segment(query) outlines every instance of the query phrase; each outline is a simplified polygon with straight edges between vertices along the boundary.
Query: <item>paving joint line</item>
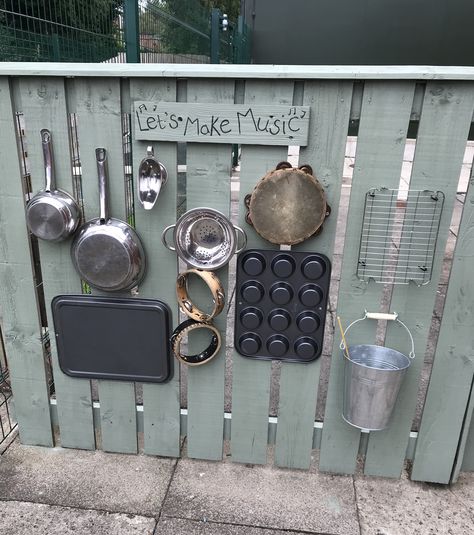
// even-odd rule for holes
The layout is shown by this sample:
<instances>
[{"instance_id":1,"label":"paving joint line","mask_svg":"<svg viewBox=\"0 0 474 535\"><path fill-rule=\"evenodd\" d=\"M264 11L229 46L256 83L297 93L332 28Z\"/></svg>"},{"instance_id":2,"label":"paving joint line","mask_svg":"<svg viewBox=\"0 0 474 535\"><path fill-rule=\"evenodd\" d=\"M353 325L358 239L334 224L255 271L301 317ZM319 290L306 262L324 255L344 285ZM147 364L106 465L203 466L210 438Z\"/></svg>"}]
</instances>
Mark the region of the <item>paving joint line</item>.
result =
<instances>
[{"instance_id":1,"label":"paving joint line","mask_svg":"<svg viewBox=\"0 0 474 535\"><path fill-rule=\"evenodd\" d=\"M239 527L246 527L250 528L263 529L271 531L289 533L289 534L293 533L311 535L339 535L338 533L314 531L308 531L303 529L280 528L261 525L241 523L237 522L231 522L212 520L207 519L203 520L193 518L170 515L164 515L163 518L176 519L180 520L184 520L192 522L199 524L208 524L223 525Z\"/></svg>"},{"instance_id":2,"label":"paving joint line","mask_svg":"<svg viewBox=\"0 0 474 535\"><path fill-rule=\"evenodd\" d=\"M173 468L171 472L169 480L164 497L163 498L159 512L157 517L155 517L157 523L155 527L155 531L152 533L155 533L157 527L159 522L163 515L163 512L165 504L169 494L170 488L174 478L178 463L180 459L181 458L176 458ZM184 445L184 440L183 442L183 447Z\"/></svg>"},{"instance_id":3,"label":"paving joint line","mask_svg":"<svg viewBox=\"0 0 474 535\"><path fill-rule=\"evenodd\" d=\"M454 492L450 486L449 485L447 490L454 496L454 497L466 510L469 515L473 520L474 523L474 515L471 511L468 503L464 503L466 502L459 496Z\"/></svg>"},{"instance_id":4,"label":"paving joint line","mask_svg":"<svg viewBox=\"0 0 474 535\"><path fill-rule=\"evenodd\" d=\"M46 505L52 507L58 507L68 509L73 509L81 511L91 511L110 514L131 515L135 517L139 517L156 520L155 516L153 514L149 515L149 514L133 512L129 511L115 511L93 507L88 507L76 505L68 505L56 503L49 503L42 501L35 501L35 500L8 498L0 497L0 502L33 503L31 504Z\"/></svg>"},{"instance_id":5,"label":"paving joint line","mask_svg":"<svg viewBox=\"0 0 474 535\"><path fill-rule=\"evenodd\" d=\"M359 535L362 535L362 528L361 524L359 508L358 503L357 493L354 474L352 477L353 486L354 494L354 504L355 504L357 520L359 528Z\"/></svg>"}]
</instances>

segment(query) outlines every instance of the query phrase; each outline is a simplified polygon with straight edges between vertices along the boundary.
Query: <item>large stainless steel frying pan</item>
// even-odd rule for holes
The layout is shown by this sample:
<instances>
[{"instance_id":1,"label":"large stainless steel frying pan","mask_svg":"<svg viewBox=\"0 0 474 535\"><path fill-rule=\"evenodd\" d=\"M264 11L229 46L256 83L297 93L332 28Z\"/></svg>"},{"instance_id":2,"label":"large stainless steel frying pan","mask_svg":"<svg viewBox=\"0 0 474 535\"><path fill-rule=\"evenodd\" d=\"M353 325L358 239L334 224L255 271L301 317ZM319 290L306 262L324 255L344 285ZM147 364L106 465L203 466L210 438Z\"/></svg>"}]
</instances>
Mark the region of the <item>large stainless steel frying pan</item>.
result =
<instances>
[{"instance_id":1,"label":"large stainless steel frying pan","mask_svg":"<svg viewBox=\"0 0 474 535\"><path fill-rule=\"evenodd\" d=\"M94 288L105 291L112 291L129 290L138 284L143 279L146 268L145 252L139 237L135 230L127 223L109 216L108 199L108 187L107 154L105 148L97 148L96 157L99 181L99 191L100 213L99 217L86 222L76 234L72 243L71 254L73 263L81 278Z\"/></svg>"},{"instance_id":2,"label":"large stainless steel frying pan","mask_svg":"<svg viewBox=\"0 0 474 535\"><path fill-rule=\"evenodd\" d=\"M58 190L56 186L52 148L52 137L49 130L43 128L41 135L45 174L45 189L37 193L29 202L26 209L26 216L28 227L34 235L41 239L54 242L62 241L71 236L78 226L80 219L80 209L75 199L65 191Z\"/></svg>"}]
</instances>

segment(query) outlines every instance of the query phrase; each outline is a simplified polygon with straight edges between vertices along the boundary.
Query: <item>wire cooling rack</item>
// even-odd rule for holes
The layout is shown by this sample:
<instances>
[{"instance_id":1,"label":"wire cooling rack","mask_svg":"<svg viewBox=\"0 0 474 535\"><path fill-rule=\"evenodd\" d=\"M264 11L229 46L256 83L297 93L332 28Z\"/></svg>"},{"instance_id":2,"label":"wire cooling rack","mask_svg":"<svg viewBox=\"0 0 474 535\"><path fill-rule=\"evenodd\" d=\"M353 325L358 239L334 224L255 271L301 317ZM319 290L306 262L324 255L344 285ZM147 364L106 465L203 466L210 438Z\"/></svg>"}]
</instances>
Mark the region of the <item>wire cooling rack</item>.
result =
<instances>
[{"instance_id":1,"label":"wire cooling rack","mask_svg":"<svg viewBox=\"0 0 474 535\"><path fill-rule=\"evenodd\" d=\"M421 191L392 190L384 188L369 190L366 195L357 271L357 275L361 280L387 284L408 284L411 280L420 286L430 282L439 227L444 201L444 194L440 191L425 190Z\"/></svg>"}]
</instances>

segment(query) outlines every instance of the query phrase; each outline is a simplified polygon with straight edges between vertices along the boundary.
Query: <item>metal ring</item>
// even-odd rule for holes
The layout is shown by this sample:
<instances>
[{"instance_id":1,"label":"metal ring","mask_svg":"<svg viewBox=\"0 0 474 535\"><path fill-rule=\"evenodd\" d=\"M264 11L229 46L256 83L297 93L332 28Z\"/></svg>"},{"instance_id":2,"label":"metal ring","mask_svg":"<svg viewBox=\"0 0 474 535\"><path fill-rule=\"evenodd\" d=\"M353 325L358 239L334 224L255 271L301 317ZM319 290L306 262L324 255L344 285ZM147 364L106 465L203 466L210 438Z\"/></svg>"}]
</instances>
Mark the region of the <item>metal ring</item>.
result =
<instances>
[{"instance_id":1,"label":"metal ring","mask_svg":"<svg viewBox=\"0 0 474 535\"><path fill-rule=\"evenodd\" d=\"M181 362L189 366L198 366L207 363L217 355L221 346L221 337L219 332L215 326L209 323L198 322L192 319L188 319L180 324L175 330L171 338L171 348L176 358ZM191 331L197 329L203 329L207 329L213 333L213 335L209 346L200 353L192 355L185 355L181 353L181 342L185 335Z\"/></svg>"},{"instance_id":2,"label":"metal ring","mask_svg":"<svg viewBox=\"0 0 474 535\"><path fill-rule=\"evenodd\" d=\"M178 303L181 311L194 320L201 322L208 323L223 310L225 302L225 293L222 284L216 275L212 272L192 268L185 271L179 274L176 283L176 291ZM188 279L190 274L197 275L205 282L212 294L213 302L214 306L212 312L208 314L202 311L193 304L188 294Z\"/></svg>"}]
</instances>

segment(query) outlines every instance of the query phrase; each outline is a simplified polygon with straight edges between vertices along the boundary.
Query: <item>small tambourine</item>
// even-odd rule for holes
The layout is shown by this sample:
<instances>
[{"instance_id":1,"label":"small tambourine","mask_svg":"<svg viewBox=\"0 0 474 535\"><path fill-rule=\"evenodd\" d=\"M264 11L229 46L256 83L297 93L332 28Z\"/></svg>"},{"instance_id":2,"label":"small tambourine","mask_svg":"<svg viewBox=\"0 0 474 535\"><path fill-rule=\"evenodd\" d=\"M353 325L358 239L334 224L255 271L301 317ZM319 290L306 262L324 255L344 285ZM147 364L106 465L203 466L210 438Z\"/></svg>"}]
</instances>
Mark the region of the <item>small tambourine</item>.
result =
<instances>
[{"instance_id":1,"label":"small tambourine","mask_svg":"<svg viewBox=\"0 0 474 535\"><path fill-rule=\"evenodd\" d=\"M171 348L176 358L182 363L189 366L198 366L206 363L213 359L217 354L221 346L221 337L219 332L215 326L209 323L198 322L192 319L188 319L180 324L175 330L171 338ZM181 343L184 337L191 331L196 329L205 329L210 331L212 336L209 346L200 353L192 355L186 355L181 352Z\"/></svg>"},{"instance_id":2,"label":"small tambourine","mask_svg":"<svg viewBox=\"0 0 474 535\"><path fill-rule=\"evenodd\" d=\"M225 302L225 294L221 282L213 272L196 269L189 269L179 274L177 280L176 287L177 299L179 304L180 310L193 320L208 323L223 310ZM193 304L188 294L188 279L190 275L195 275L202 279L208 287L212 295L213 303L213 309L211 313L206 313L200 310L197 306Z\"/></svg>"},{"instance_id":3,"label":"small tambourine","mask_svg":"<svg viewBox=\"0 0 474 535\"><path fill-rule=\"evenodd\" d=\"M245 202L247 209L246 220L248 224L252 225L258 234L271 243L283 245L294 245L320 233L325 218L329 216L331 210L327 203L323 187L313 175L312 168L308 165L303 165L298 168L293 168L289 162L282 162L277 165L276 169L269 172L258 182L251 194L246 195Z\"/></svg>"}]
</instances>

